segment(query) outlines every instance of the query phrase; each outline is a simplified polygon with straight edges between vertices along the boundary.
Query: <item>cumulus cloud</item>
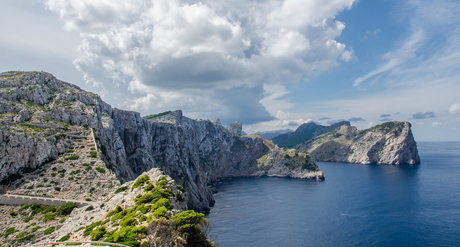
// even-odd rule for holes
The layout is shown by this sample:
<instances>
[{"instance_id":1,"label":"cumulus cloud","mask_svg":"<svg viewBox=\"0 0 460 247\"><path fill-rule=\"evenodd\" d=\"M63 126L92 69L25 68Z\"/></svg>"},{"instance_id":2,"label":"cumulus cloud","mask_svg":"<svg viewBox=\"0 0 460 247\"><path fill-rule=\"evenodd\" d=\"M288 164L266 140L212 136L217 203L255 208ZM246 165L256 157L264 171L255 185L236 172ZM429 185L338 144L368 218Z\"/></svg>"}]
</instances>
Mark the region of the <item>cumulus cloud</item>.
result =
<instances>
[{"instance_id":1,"label":"cumulus cloud","mask_svg":"<svg viewBox=\"0 0 460 247\"><path fill-rule=\"evenodd\" d=\"M392 116L389 114L383 114L379 117L384 118Z\"/></svg>"},{"instance_id":2,"label":"cumulus cloud","mask_svg":"<svg viewBox=\"0 0 460 247\"><path fill-rule=\"evenodd\" d=\"M365 121L367 121L360 117L353 117L347 120L351 122Z\"/></svg>"},{"instance_id":3,"label":"cumulus cloud","mask_svg":"<svg viewBox=\"0 0 460 247\"><path fill-rule=\"evenodd\" d=\"M419 112L412 115L413 120L414 119L421 119L434 118L435 116L434 112Z\"/></svg>"},{"instance_id":4,"label":"cumulus cloud","mask_svg":"<svg viewBox=\"0 0 460 247\"><path fill-rule=\"evenodd\" d=\"M449 113L452 114L456 114L460 113L460 104L456 103L452 105L449 108Z\"/></svg>"},{"instance_id":5,"label":"cumulus cloud","mask_svg":"<svg viewBox=\"0 0 460 247\"><path fill-rule=\"evenodd\" d=\"M231 2L227 1L163 0L152 1L134 0L44 0L45 7L59 14L65 23L66 30L77 30L82 38L74 64L83 74L85 81L90 85L110 103L147 113L186 107L196 115L229 118L249 123L268 120L278 112L291 106L286 101L280 110L273 104L282 102L281 95L273 93L266 94L271 85L300 81L336 66L338 59L347 62L354 59L353 50L336 40L346 26L334 17L341 11L351 8L355 0L302 1L294 0L278 0L265 2L247 1ZM249 115L248 110L259 110L262 114ZM242 100L241 94L251 99ZM203 103L202 107L193 107Z\"/></svg>"}]
</instances>

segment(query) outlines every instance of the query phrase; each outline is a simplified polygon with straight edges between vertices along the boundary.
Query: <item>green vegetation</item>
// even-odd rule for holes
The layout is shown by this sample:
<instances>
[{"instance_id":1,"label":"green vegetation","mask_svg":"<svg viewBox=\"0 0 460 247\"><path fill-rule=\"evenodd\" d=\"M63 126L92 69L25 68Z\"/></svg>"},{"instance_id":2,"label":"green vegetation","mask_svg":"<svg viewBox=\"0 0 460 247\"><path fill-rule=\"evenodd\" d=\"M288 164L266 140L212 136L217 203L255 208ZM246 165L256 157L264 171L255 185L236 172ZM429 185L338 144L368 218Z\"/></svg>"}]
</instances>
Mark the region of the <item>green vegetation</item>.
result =
<instances>
[{"instance_id":1,"label":"green vegetation","mask_svg":"<svg viewBox=\"0 0 460 247\"><path fill-rule=\"evenodd\" d=\"M91 152L90 155L91 158L96 158L97 156L97 152Z\"/></svg>"},{"instance_id":2,"label":"green vegetation","mask_svg":"<svg viewBox=\"0 0 460 247\"><path fill-rule=\"evenodd\" d=\"M45 230L44 229L44 234L50 234L55 231L55 226L52 226L50 227Z\"/></svg>"},{"instance_id":3,"label":"green vegetation","mask_svg":"<svg viewBox=\"0 0 460 247\"><path fill-rule=\"evenodd\" d=\"M144 185L146 183L150 182L149 179L150 178L146 175L142 175L144 176L139 177L135 182L132 187L132 190L134 190L134 189Z\"/></svg>"},{"instance_id":4,"label":"green vegetation","mask_svg":"<svg viewBox=\"0 0 460 247\"><path fill-rule=\"evenodd\" d=\"M120 187L114 192L115 194L126 191L127 189L128 191L128 186L124 186Z\"/></svg>"},{"instance_id":5,"label":"green vegetation","mask_svg":"<svg viewBox=\"0 0 460 247\"><path fill-rule=\"evenodd\" d=\"M376 130L380 130L384 132L385 135L397 127L403 124L403 122L393 121L390 122L386 122L368 129L366 129L360 132L361 137L362 136L369 132Z\"/></svg>"},{"instance_id":6,"label":"green vegetation","mask_svg":"<svg viewBox=\"0 0 460 247\"><path fill-rule=\"evenodd\" d=\"M74 203L67 203L63 205L59 208L59 211L58 209L59 214L64 215L69 215L73 210L73 209L77 207L78 206Z\"/></svg>"},{"instance_id":7,"label":"green vegetation","mask_svg":"<svg viewBox=\"0 0 460 247\"><path fill-rule=\"evenodd\" d=\"M100 173L105 173L106 171L106 170L100 167L97 167L95 168L97 172L98 171Z\"/></svg>"},{"instance_id":8,"label":"green vegetation","mask_svg":"<svg viewBox=\"0 0 460 247\"><path fill-rule=\"evenodd\" d=\"M94 228L100 225L101 223L101 221L96 221L98 222L95 222L85 227L85 232L84 230L83 236L87 236L91 234Z\"/></svg>"},{"instance_id":9,"label":"green vegetation","mask_svg":"<svg viewBox=\"0 0 460 247\"><path fill-rule=\"evenodd\" d=\"M94 209L95 208L91 205L89 206L84 210L86 211L90 211Z\"/></svg>"},{"instance_id":10,"label":"green vegetation","mask_svg":"<svg viewBox=\"0 0 460 247\"><path fill-rule=\"evenodd\" d=\"M101 226L99 227L95 230L91 232L91 241L97 241L101 239L104 235L105 234L107 233L106 226Z\"/></svg>"},{"instance_id":11,"label":"green vegetation","mask_svg":"<svg viewBox=\"0 0 460 247\"><path fill-rule=\"evenodd\" d=\"M184 188L180 185L176 185L177 189L182 192L185 193L186 193L186 189Z\"/></svg>"},{"instance_id":12,"label":"green vegetation","mask_svg":"<svg viewBox=\"0 0 460 247\"><path fill-rule=\"evenodd\" d=\"M59 242L64 242L70 239L70 235L66 235L62 237L58 240L56 241Z\"/></svg>"},{"instance_id":13,"label":"green vegetation","mask_svg":"<svg viewBox=\"0 0 460 247\"><path fill-rule=\"evenodd\" d=\"M15 230L15 227L10 227L12 228L9 228L5 231L4 236L5 238L9 237L7 236L10 235L14 233L19 231L20 230Z\"/></svg>"},{"instance_id":14,"label":"green vegetation","mask_svg":"<svg viewBox=\"0 0 460 247\"><path fill-rule=\"evenodd\" d=\"M34 216L30 216L26 217L23 221L23 222L27 223L32 219L33 219Z\"/></svg>"},{"instance_id":15,"label":"green vegetation","mask_svg":"<svg viewBox=\"0 0 460 247\"><path fill-rule=\"evenodd\" d=\"M78 155L74 155L72 156L66 157L65 160L75 160L79 159L80 156Z\"/></svg>"},{"instance_id":16,"label":"green vegetation","mask_svg":"<svg viewBox=\"0 0 460 247\"><path fill-rule=\"evenodd\" d=\"M168 111L160 113L156 114L153 114L142 117L144 119L148 120L162 116L172 113L171 111Z\"/></svg>"}]
</instances>

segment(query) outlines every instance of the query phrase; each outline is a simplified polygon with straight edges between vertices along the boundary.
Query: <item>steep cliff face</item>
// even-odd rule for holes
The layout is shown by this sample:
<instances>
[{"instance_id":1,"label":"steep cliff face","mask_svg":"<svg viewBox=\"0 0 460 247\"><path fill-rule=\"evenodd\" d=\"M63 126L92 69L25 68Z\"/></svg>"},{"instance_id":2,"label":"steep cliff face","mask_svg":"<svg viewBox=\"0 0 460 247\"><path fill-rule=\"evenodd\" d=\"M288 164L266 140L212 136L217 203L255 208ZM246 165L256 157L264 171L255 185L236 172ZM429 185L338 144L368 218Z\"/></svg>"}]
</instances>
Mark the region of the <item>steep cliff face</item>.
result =
<instances>
[{"instance_id":1,"label":"steep cliff face","mask_svg":"<svg viewBox=\"0 0 460 247\"><path fill-rule=\"evenodd\" d=\"M182 116L181 110L142 117L136 112L120 110L112 107L101 100L99 96L82 90L76 86L58 80L50 74L37 72L7 72L0 75L1 83L0 87L2 111L1 120L0 175L3 180L43 165L56 158L74 145L74 131L94 131L93 137L105 166L114 172L121 182L132 180L143 172L155 167L160 167L179 184L187 188L189 200L188 204L189 208L199 210L208 210L214 203L212 192L206 185L220 177L264 175L258 165L258 159L271 151L262 138L241 137L227 130L215 121L215 124L208 120L198 121ZM301 167L299 172L315 171L321 173L314 162L310 165ZM273 162L272 167L285 165L280 157L278 162ZM289 173L283 173L279 175L288 177ZM321 178L316 175L305 178ZM267 175L276 175L275 171ZM298 159L295 155L292 160Z\"/></svg>"},{"instance_id":2,"label":"steep cliff face","mask_svg":"<svg viewBox=\"0 0 460 247\"><path fill-rule=\"evenodd\" d=\"M367 164L392 164L396 165L405 164L420 164L420 159L418 153L417 146L411 131L411 124L407 122L388 122L365 130L359 131L354 127L343 125L334 130L319 136L297 146L297 150L307 150L317 161L326 161L343 162Z\"/></svg>"}]
</instances>

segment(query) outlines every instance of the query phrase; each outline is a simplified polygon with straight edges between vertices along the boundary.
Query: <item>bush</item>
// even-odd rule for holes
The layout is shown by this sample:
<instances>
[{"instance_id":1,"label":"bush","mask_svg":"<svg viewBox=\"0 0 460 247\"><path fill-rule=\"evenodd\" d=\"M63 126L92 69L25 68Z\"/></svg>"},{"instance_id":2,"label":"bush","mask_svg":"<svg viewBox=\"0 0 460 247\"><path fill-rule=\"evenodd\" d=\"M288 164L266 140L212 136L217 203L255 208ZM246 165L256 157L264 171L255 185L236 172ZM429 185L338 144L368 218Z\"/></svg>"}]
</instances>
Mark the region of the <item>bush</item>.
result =
<instances>
[{"instance_id":1,"label":"bush","mask_svg":"<svg viewBox=\"0 0 460 247\"><path fill-rule=\"evenodd\" d=\"M89 206L84 210L86 211L90 211L94 209L95 208L91 205Z\"/></svg>"},{"instance_id":2,"label":"bush","mask_svg":"<svg viewBox=\"0 0 460 247\"><path fill-rule=\"evenodd\" d=\"M19 235L15 238L18 240L30 240L34 237L36 236L33 234L29 234L25 236L20 236ZM25 235L27 233L23 234Z\"/></svg>"},{"instance_id":3,"label":"bush","mask_svg":"<svg viewBox=\"0 0 460 247\"><path fill-rule=\"evenodd\" d=\"M105 234L107 233L106 226L101 226L99 227L91 233L91 241L97 241L101 239L104 235Z\"/></svg>"},{"instance_id":4,"label":"bush","mask_svg":"<svg viewBox=\"0 0 460 247\"><path fill-rule=\"evenodd\" d=\"M150 181L144 189L144 191L150 191L154 189L155 188L153 184L152 184Z\"/></svg>"},{"instance_id":5,"label":"bush","mask_svg":"<svg viewBox=\"0 0 460 247\"><path fill-rule=\"evenodd\" d=\"M154 193L147 193L143 195L138 194L134 200L135 203L137 204L144 203L148 203L152 201L154 197L153 194Z\"/></svg>"},{"instance_id":6,"label":"bush","mask_svg":"<svg viewBox=\"0 0 460 247\"><path fill-rule=\"evenodd\" d=\"M154 204L151 208L151 212L153 212L157 210L157 209L161 207L165 207L168 210L172 210L173 208L173 206L168 199L164 198L162 198L155 202Z\"/></svg>"},{"instance_id":7,"label":"bush","mask_svg":"<svg viewBox=\"0 0 460 247\"><path fill-rule=\"evenodd\" d=\"M56 241L59 242L64 242L70 239L70 235L66 235L62 237L58 240Z\"/></svg>"},{"instance_id":8,"label":"bush","mask_svg":"<svg viewBox=\"0 0 460 247\"><path fill-rule=\"evenodd\" d=\"M110 217L114 215L123 211L123 210L118 204L117 207L112 211L107 214L106 217Z\"/></svg>"},{"instance_id":9,"label":"bush","mask_svg":"<svg viewBox=\"0 0 460 247\"><path fill-rule=\"evenodd\" d=\"M44 229L44 234L50 234L55 231L55 226L51 226L53 227L50 227L45 230Z\"/></svg>"},{"instance_id":10,"label":"bush","mask_svg":"<svg viewBox=\"0 0 460 247\"><path fill-rule=\"evenodd\" d=\"M91 158L96 158L97 156L97 152L91 152L90 155Z\"/></svg>"},{"instance_id":11,"label":"bush","mask_svg":"<svg viewBox=\"0 0 460 247\"><path fill-rule=\"evenodd\" d=\"M158 219L162 219L160 218L168 219L167 209L163 206L159 208L152 214Z\"/></svg>"},{"instance_id":12,"label":"bush","mask_svg":"<svg viewBox=\"0 0 460 247\"><path fill-rule=\"evenodd\" d=\"M174 196L174 194L171 190L165 189L161 190L159 191L161 192L159 192L163 198L169 198Z\"/></svg>"},{"instance_id":13,"label":"bush","mask_svg":"<svg viewBox=\"0 0 460 247\"><path fill-rule=\"evenodd\" d=\"M132 187L132 190L134 190L134 189L144 185L144 184L149 182L150 181L148 176L146 175L142 175L144 176L139 177L135 182Z\"/></svg>"},{"instance_id":14,"label":"bush","mask_svg":"<svg viewBox=\"0 0 460 247\"><path fill-rule=\"evenodd\" d=\"M28 223L32 218L33 220L33 216L30 216L26 217L23 221L23 222Z\"/></svg>"},{"instance_id":15,"label":"bush","mask_svg":"<svg viewBox=\"0 0 460 247\"><path fill-rule=\"evenodd\" d=\"M45 214L43 220L45 222L47 222L55 219L55 215L57 214L53 213L48 213L50 214Z\"/></svg>"},{"instance_id":16,"label":"bush","mask_svg":"<svg viewBox=\"0 0 460 247\"><path fill-rule=\"evenodd\" d=\"M72 156L66 157L65 160L75 160L79 159L80 156L78 155L74 155Z\"/></svg>"},{"instance_id":17,"label":"bush","mask_svg":"<svg viewBox=\"0 0 460 247\"><path fill-rule=\"evenodd\" d=\"M61 222L61 224L65 222L66 218L62 218L59 222L60 224Z\"/></svg>"},{"instance_id":18,"label":"bush","mask_svg":"<svg viewBox=\"0 0 460 247\"><path fill-rule=\"evenodd\" d=\"M176 185L177 189L182 192L185 193L186 193L185 187L184 189L181 185Z\"/></svg>"},{"instance_id":19,"label":"bush","mask_svg":"<svg viewBox=\"0 0 460 247\"><path fill-rule=\"evenodd\" d=\"M98 171L100 173L105 173L106 171L106 170L100 167L97 167L95 168L97 172Z\"/></svg>"},{"instance_id":20,"label":"bush","mask_svg":"<svg viewBox=\"0 0 460 247\"><path fill-rule=\"evenodd\" d=\"M122 218L127 214L128 210L127 211L126 209L114 215L111 219L111 221L115 221Z\"/></svg>"},{"instance_id":21,"label":"bush","mask_svg":"<svg viewBox=\"0 0 460 247\"><path fill-rule=\"evenodd\" d=\"M123 227L128 226L133 226L137 224L138 222L132 217L125 217L124 219L120 221L119 225Z\"/></svg>"},{"instance_id":22,"label":"bush","mask_svg":"<svg viewBox=\"0 0 460 247\"><path fill-rule=\"evenodd\" d=\"M59 208L59 210L58 211L60 215L69 215L73 210L73 209L77 207L78 206L74 203L67 203L63 205Z\"/></svg>"},{"instance_id":23,"label":"bush","mask_svg":"<svg viewBox=\"0 0 460 247\"><path fill-rule=\"evenodd\" d=\"M101 221L96 221L98 222L95 222L85 227L85 232L84 230L83 236L87 236L91 234L94 228L100 225L101 223Z\"/></svg>"},{"instance_id":24,"label":"bush","mask_svg":"<svg viewBox=\"0 0 460 247\"><path fill-rule=\"evenodd\" d=\"M126 191L128 188L128 186L122 186L124 187L120 187L114 192L115 194Z\"/></svg>"}]
</instances>

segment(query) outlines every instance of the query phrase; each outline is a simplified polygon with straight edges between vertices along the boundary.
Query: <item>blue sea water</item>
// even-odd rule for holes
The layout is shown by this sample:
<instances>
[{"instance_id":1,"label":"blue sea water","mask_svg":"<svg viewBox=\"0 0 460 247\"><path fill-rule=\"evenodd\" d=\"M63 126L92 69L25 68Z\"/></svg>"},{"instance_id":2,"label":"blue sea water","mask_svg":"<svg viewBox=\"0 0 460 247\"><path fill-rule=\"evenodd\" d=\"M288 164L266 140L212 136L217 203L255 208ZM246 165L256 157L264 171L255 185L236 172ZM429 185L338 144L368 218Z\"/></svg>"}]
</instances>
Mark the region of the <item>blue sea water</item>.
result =
<instances>
[{"instance_id":1,"label":"blue sea water","mask_svg":"<svg viewBox=\"0 0 460 247\"><path fill-rule=\"evenodd\" d=\"M211 235L222 247L233 246L376 246L460 246L460 142L419 142L418 148L421 159L421 165L367 165L319 162L319 167L323 170L326 177L325 181L314 181L284 178L243 178L221 179L215 188L220 192L215 195L216 203L207 216L212 225Z\"/></svg>"}]
</instances>

